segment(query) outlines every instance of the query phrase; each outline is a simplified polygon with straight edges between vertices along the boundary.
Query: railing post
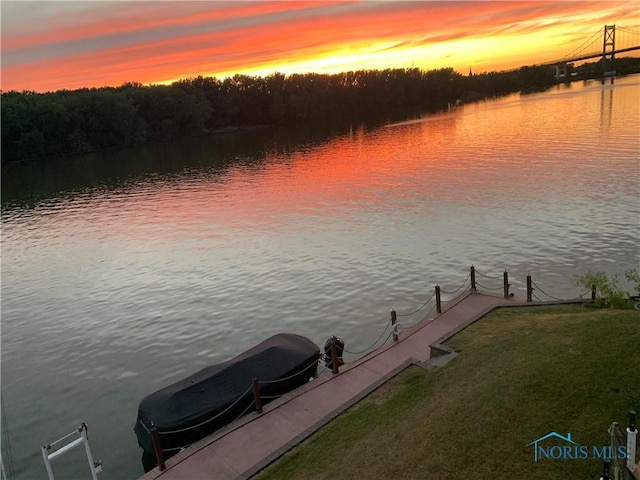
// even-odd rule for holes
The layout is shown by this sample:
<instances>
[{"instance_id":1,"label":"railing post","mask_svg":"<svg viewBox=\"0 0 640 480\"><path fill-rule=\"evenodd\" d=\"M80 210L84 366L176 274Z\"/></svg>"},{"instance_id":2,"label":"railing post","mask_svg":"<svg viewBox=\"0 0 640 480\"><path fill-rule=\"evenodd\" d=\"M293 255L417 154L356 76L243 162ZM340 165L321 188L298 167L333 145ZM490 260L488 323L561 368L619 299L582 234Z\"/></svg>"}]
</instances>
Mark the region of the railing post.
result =
<instances>
[{"instance_id":1,"label":"railing post","mask_svg":"<svg viewBox=\"0 0 640 480\"><path fill-rule=\"evenodd\" d=\"M331 342L332 367L332 371L335 375L339 373L339 363L338 359L336 342L336 338L334 337Z\"/></svg>"},{"instance_id":2,"label":"railing post","mask_svg":"<svg viewBox=\"0 0 640 480\"><path fill-rule=\"evenodd\" d=\"M158 432L156 427L151 422L151 433L153 446L155 455L160 471L166 470L166 466L165 464L164 457Z\"/></svg>"},{"instance_id":3,"label":"railing post","mask_svg":"<svg viewBox=\"0 0 640 480\"><path fill-rule=\"evenodd\" d=\"M256 410L258 414L262 414L262 407L260 391L259 386L259 382L257 377L253 377L252 382Z\"/></svg>"},{"instance_id":4,"label":"railing post","mask_svg":"<svg viewBox=\"0 0 640 480\"><path fill-rule=\"evenodd\" d=\"M601 480L610 480L610 460L604 459L603 462L602 475Z\"/></svg>"},{"instance_id":5,"label":"railing post","mask_svg":"<svg viewBox=\"0 0 640 480\"><path fill-rule=\"evenodd\" d=\"M627 453L626 464L627 468L632 472L635 467L635 461L637 445L637 439L638 431L636 427L636 411L632 410L629 413L630 417L629 426L626 430L627 432L627 443L626 447Z\"/></svg>"},{"instance_id":6,"label":"railing post","mask_svg":"<svg viewBox=\"0 0 640 480\"><path fill-rule=\"evenodd\" d=\"M597 288L596 285L592 285L591 293L591 297L592 301L595 301L596 299Z\"/></svg>"},{"instance_id":7,"label":"railing post","mask_svg":"<svg viewBox=\"0 0 640 480\"><path fill-rule=\"evenodd\" d=\"M436 303L436 307L437 313L442 313L441 300L440 290L440 286L436 284L435 289Z\"/></svg>"},{"instance_id":8,"label":"railing post","mask_svg":"<svg viewBox=\"0 0 640 480\"><path fill-rule=\"evenodd\" d=\"M527 302L532 302L532 292L533 292L531 276L529 273L527 276Z\"/></svg>"},{"instance_id":9,"label":"railing post","mask_svg":"<svg viewBox=\"0 0 640 480\"><path fill-rule=\"evenodd\" d=\"M392 309L390 313L391 313L391 321L393 336L393 341L396 342L398 341L398 337L396 323L397 318L395 310Z\"/></svg>"},{"instance_id":10,"label":"railing post","mask_svg":"<svg viewBox=\"0 0 640 480\"><path fill-rule=\"evenodd\" d=\"M471 284L470 289L472 293L476 293L476 288L475 271L475 267L472 265L470 268L470 282Z\"/></svg>"},{"instance_id":11,"label":"railing post","mask_svg":"<svg viewBox=\"0 0 640 480\"><path fill-rule=\"evenodd\" d=\"M503 280L504 294L504 298L507 299L509 298L509 286L510 286L508 282L508 272L505 270L503 274Z\"/></svg>"}]
</instances>

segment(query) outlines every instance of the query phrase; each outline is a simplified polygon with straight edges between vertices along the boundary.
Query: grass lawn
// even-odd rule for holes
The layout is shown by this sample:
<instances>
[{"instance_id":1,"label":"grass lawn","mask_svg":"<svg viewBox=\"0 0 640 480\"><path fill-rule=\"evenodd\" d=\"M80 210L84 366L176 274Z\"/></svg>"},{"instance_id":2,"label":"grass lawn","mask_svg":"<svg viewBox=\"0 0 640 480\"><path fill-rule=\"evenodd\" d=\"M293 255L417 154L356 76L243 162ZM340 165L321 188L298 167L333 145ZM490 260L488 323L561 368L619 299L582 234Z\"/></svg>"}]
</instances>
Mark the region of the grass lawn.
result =
<instances>
[{"instance_id":1,"label":"grass lawn","mask_svg":"<svg viewBox=\"0 0 640 480\"><path fill-rule=\"evenodd\" d=\"M257 479L448 479L599 479L603 461L595 459L544 459L534 462L534 447L527 444L552 431L565 435L570 432L577 444L600 447L609 443L608 428L614 420L627 427L629 409L640 411L640 312L632 310L601 310L572 305L566 306L498 309L454 337L449 343L461 353L447 365L428 371L416 366L410 367L333 421L258 475ZM550 445L564 445L559 441L549 440Z\"/></svg>"}]
</instances>

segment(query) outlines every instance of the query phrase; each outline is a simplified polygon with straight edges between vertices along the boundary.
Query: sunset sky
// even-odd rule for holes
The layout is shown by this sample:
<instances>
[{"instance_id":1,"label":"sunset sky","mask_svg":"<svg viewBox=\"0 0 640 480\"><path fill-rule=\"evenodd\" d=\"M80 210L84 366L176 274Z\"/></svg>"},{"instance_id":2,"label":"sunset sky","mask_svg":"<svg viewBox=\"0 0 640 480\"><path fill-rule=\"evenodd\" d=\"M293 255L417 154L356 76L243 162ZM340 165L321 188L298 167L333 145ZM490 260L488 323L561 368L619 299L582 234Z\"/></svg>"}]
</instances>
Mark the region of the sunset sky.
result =
<instances>
[{"instance_id":1,"label":"sunset sky","mask_svg":"<svg viewBox=\"0 0 640 480\"><path fill-rule=\"evenodd\" d=\"M162 83L200 75L222 78L237 73L265 76L277 71L285 74L310 72L333 73L351 70L418 67L424 69L451 67L462 73L508 69L563 58L595 34L601 50L603 25L612 23L638 30L640 23L639 0L593 1L469 1L288 1L142 1L138 2L64 1L4 1L0 3L1 25L1 86L3 91L20 90L48 91L86 87L117 86L125 82Z\"/></svg>"}]
</instances>

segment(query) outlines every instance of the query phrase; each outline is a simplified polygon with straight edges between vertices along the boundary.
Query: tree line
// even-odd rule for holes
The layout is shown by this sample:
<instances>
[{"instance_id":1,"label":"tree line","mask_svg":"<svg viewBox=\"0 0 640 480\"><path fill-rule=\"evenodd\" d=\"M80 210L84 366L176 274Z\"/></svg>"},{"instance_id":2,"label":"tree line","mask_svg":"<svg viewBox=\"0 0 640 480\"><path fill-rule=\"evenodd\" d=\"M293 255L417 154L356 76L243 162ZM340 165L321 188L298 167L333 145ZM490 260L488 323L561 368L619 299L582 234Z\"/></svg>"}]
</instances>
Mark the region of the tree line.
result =
<instances>
[{"instance_id":1,"label":"tree line","mask_svg":"<svg viewBox=\"0 0 640 480\"><path fill-rule=\"evenodd\" d=\"M539 89L555 84L553 68L533 66L507 72L495 72L464 76L449 68L425 71L418 68L352 71L338 74L303 74L285 75L277 73L264 77L239 75L223 79L198 76L166 85L145 86L131 82L115 87L55 91L46 93L9 91L1 94L1 134L3 163L57 156L65 156L116 147L124 147L205 134L229 128L271 124L286 124L339 119L358 120L384 119L392 116L445 109L448 105L530 89Z\"/></svg>"}]
</instances>

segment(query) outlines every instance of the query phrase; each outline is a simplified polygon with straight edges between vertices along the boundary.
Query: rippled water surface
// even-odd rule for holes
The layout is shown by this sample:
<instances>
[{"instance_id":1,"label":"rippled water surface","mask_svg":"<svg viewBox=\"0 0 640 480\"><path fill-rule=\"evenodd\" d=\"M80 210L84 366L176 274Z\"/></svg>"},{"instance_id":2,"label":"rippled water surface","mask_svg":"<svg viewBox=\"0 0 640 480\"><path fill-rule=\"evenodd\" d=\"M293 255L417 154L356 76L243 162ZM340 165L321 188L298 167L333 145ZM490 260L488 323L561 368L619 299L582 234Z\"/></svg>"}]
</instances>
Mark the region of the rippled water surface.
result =
<instances>
[{"instance_id":1,"label":"rippled water surface","mask_svg":"<svg viewBox=\"0 0 640 480\"><path fill-rule=\"evenodd\" d=\"M223 361L278 332L302 333L321 345L333 333L343 337L350 351L366 349L380 336L393 306L399 313L413 311L431 297L435 283L452 292L463 283L473 263L479 272L495 277L507 269L516 295L522 296L527 272L541 288L539 297L573 298L581 293L571 282L573 276L591 270L621 273L640 264L640 77L618 79L615 85L575 84L539 94L509 97L460 107L453 111L382 126L354 126L323 133L265 129L173 145L58 160L3 170L2 257L2 354L3 460L16 479L46 478L39 448L87 421L94 457L104 460L104 479L135 478L143 473L133 428L139 402L144 396L211 363ZM86 468L80 453L54 466L61 478L82 478ZM502 279L479 277L486 287L501 289ZM424 310L403 320L408 324L421 320Z\"/></svg>"}]
</instances>

